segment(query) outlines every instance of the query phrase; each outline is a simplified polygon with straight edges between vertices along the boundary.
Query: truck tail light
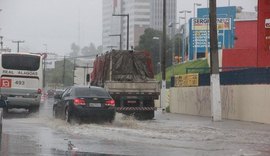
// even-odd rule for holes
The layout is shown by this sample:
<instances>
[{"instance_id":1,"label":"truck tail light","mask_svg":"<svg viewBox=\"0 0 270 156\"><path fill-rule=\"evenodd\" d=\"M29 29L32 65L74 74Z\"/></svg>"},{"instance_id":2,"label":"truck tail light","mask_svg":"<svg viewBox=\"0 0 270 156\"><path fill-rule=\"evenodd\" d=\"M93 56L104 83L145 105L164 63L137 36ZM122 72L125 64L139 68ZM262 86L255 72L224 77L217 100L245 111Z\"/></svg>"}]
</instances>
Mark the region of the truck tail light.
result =
<instances>
[{"instance_id":1,"label":"truck tail light","mask_svg":"<svg viewBox=\"0 0 270 156\"><path fill-rule=\"evenodd\" d=\"M75 98L74 101L74 105L86 105L86 103L84 99L79 98Z\"/></svg>"},{"instance_id":2,"label":"truck tail light","mask_svg":"<svg viewBox=\"0 0 270 156\"><path fill-rule=\"evenodd\" d=\"M105 104L107 106L113 106L114 107L115 105L115 101L112 99L108 100L107 100Z\"/></svg>"}]
</instances>

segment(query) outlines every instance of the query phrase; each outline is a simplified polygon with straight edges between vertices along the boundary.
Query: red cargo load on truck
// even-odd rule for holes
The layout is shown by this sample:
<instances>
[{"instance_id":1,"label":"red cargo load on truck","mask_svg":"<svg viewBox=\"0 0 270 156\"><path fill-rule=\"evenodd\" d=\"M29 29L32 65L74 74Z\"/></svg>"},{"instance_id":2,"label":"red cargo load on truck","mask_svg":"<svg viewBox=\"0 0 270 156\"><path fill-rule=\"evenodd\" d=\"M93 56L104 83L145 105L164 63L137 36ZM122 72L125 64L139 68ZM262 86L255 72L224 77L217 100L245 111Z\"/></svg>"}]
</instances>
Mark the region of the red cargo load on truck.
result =
<instances>
[{"instance_id":1,"label":"red cargo load on truck","mask_svg":"<svg viewBox=\"0 0 270 156\"><path fill-rule=\"evenodd\" d=\"M111 74L111 80L114 81L140 81L144 80L153 79L154 78L153 67L151 56L149 52L145 51L118 51L114 50L112 51L107 53L100 56L97 56L95 61L94 62L93 71L91 74L91 85L99 86L103 86L103 85L106 80L110 80L110 68L112 69ZM110 62L111 58L113 60L111 65Z\"/></svg>"}]
</instances>

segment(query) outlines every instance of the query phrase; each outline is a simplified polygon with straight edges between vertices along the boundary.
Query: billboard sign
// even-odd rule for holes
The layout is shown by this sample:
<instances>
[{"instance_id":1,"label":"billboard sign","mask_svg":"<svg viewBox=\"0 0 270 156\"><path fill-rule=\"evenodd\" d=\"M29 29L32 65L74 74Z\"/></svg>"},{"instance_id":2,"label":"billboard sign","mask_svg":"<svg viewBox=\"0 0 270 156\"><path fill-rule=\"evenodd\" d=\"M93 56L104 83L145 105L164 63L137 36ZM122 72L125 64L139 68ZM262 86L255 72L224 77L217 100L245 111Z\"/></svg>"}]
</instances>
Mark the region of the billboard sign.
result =
<instances>
[{"instance_id":1,"label":"billboard sign","mask_svg":"<svg viewBox=\"0 0 270 156\"><path fill-rule=\"evenodd\" d=\"M192 53L195 51L198 53L205 53L206 49L206 48L210 49L210 39L209 22L209 18L192 18L191 21L190 30L191 28L190 35L190 43L190 47L191 55L190 53L191 58L190 59L194 58L193 57ZM230 47L228 42L229 42L228 38L229 34L232 29L231 18L218 18L217 21L218 41L218 45L219 49L226 48Z\"/></svg>"},{"instance_id":2,"label":"billboard sign","mask_svg":"<svg viewBox=\"0 0 270 156\"><path fill-rule=\"evenodd\" d=\"M179 75L175 76L175 87L197 87L199 84L199 74L197 73L193 73L191 74Z\"/></svg>"},{"instance_id":3,"label":"billboard sign","mask_svg":"<svg viewBox=\"0 0 270 156\"><path fill-rule=\"evenodd\" d=\"M189 53L189 60L193 60L195 53L198 54L204 54L207 50L209 53L210 49L210 39L209 12L208 8L199 8L198 11L198 18L193 18L189 20ZM233 48L234 46L234 21L236 14L236 7L220 7L218 8L217 9L217 25L218 45L219 49L228 48Z\"/></svg>"},{"instance_id":4,"label":"billboard sign","mask_svg":"<svg viewBox=\"0 0 270 156\"><path fill-rule=\"evenodd\" d=\"M192 21L192 25L191 29L194 31L200 31L204 30L205 31L209 29L209 18L193 18ZM218 18L217 21L217 30L231 30L231 18Z\"/></svg>"}]
</instances>

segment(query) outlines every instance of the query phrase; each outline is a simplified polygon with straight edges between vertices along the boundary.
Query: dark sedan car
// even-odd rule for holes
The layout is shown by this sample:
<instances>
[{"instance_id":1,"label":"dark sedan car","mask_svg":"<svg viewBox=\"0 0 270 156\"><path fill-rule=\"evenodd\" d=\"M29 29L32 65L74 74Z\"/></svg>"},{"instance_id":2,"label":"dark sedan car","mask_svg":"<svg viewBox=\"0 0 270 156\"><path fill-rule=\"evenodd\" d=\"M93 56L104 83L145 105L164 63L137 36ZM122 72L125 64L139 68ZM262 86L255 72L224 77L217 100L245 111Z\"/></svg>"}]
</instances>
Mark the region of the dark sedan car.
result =
<instances>
[{"instance_id":1,"label":"dark sedan car","mask_svg":"<svg viewBox=\"0 0 270 156\"><path fill-rule=\"evenodd\" d=\"M64 119L68 122L80 122L84 120L89 121L96 121L101 119L107 121L111 122L114 120L115 112L114 105L115 107L115 102L106 90L102 88L98 87L82 87L75 86L68 88L60 95L56 95L55 97L58 101L54 104L53 109L53 113L54 117Z\"/></svg>"}]
</instances>

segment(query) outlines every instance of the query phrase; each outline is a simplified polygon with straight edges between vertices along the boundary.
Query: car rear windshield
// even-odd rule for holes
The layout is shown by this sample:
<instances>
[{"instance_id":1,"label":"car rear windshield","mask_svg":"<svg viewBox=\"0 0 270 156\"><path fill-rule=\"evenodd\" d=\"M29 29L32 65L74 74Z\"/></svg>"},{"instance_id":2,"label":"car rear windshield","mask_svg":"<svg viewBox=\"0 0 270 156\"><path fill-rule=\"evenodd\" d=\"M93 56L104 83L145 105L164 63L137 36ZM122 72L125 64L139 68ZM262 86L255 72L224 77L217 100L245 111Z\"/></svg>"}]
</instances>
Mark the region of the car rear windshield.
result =
<instances>
[{"instance_id":1,"label":"car rear windshield","mask_svg":"<svg viewBox=\"0 0 270 156\"><path fill-rule=\"evenodd\" d=\"M3 54L2 57L2 67L5 69L18 70L22 70L37 71L39 69L40 65L40 57L38 56L30 55L26 55L8 54Z\"/></svg>"},{"instance_id":2,"label":"car rear windshield","mask_svg":"<svg viewBox=\"0 0 270 156\"><path fill-rule=\"evenodd\" d=\"M110 96L104 89L98 88L75 88L75 96L80 97L99 97L110 98Z\"/></svg>"}]
</instances>

